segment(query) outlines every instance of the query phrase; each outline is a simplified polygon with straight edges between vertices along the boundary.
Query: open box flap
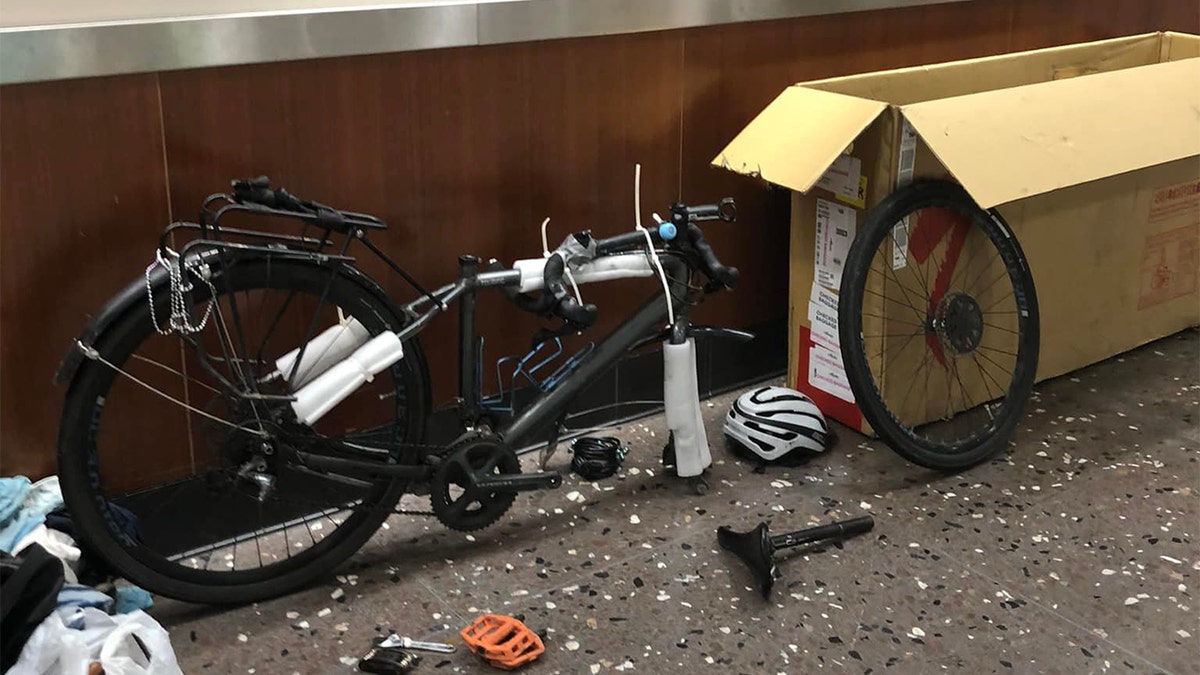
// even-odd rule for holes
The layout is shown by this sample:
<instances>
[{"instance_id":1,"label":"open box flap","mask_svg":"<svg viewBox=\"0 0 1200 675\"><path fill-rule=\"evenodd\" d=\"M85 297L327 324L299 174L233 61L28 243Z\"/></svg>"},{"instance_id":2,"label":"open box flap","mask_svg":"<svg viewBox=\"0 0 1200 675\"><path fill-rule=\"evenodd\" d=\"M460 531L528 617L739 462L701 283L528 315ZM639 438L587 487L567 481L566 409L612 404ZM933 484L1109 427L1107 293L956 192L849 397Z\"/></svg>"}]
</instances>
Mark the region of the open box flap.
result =
<instances>
[{"instance_id":1,"label":"open box flap","mask_svg":"<svg viewBox=\"0 0 1200 675\"><path fill-rule=\"evenodd\" d=\"M801 86L791 86L785 90L739 133L714 160L711 164L742 174L760 177L770 182L801 192L808 191L863 130L874 121L888 105L882 102L811 89Z\"/></svg>"},{"instance_id":2,"label":"open box flap","mask_svg":"<svg viewBox=\"0 0 1200 675\"><path fill-rule=\"evenodd\" d=\"M864 73L799 83L805 87L887 102L895 107L933 100L1028 85L1036 83L1153 64L1167 59L1162 54L1167 37L1159 32L1140 35L1026 51Z\"/></svg>"},{"instance_id":3,"label":"open box flap","mask_svg":"<svg viewBox=\"0 0 1200 675\"><path fill-rule=\"evenodd\" d=\"M1194 58L1200 56L1200 35L1169 31L1163 35L1162 61L1179 60L1186 58Z\"/></svg>"},{"instance_id":4,"label":"open box flap","mask_svg":"<svg viewBox=\"0 0 1200 675\"><path fill-rule=\"evenodd\" d=\"M901 111L939 160L984 208L1159 164L1200 155L1200 59L1195 58L902 106Z\"/></svg>"}]
</instances>

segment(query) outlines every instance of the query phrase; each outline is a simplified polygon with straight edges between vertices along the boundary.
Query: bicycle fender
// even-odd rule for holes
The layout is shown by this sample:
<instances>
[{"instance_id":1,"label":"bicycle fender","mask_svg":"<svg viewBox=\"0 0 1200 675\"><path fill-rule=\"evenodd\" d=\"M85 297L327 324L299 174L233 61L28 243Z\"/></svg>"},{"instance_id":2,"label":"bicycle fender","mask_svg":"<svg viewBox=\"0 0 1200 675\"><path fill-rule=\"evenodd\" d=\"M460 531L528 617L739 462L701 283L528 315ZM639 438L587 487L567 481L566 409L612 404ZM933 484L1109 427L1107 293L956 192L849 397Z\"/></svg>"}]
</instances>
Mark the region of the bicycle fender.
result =
<instances>
[{"instance_id":1,"label":"bicycle fender","mask_svg":"<svg viewBox=\"0 0 1200 675\"><path fill-rule=\"evenodd\" d=\"M108 300L105 304L88 322L72 343L60 363L53 380L56 385L62 385L71 381L85 358L83 347L90 347L99 335L121 316L139 303L147 302L147 278L143 276L131 282ZM156 264L149 272L149 285L156 292L169 286L169 277L166 268Z\"/></svg>"}]
</instances>

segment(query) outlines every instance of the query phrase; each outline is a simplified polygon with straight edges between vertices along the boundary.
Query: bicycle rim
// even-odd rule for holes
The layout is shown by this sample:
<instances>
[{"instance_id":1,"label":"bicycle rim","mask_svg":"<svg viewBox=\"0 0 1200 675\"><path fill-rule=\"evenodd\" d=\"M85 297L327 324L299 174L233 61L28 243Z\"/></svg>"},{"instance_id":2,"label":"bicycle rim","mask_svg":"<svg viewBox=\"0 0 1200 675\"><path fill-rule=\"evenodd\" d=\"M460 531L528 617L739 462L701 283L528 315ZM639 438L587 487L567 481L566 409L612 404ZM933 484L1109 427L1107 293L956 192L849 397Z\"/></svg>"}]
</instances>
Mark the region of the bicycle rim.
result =
<instances>
[{"instance_id":1,"label":"bicycle rim","mask_svg":"<svg viewBox=\"0 0 1200 675\"><path fill-rule=\"evenodd\" d=\"M921 464L944 469L964 468L983 459L1002 447L1020 415L1031 390L1037 358L1037 312L1031 277L1015 239L997 216L979 209L956 185L913 185L910 199L899 198L881 206L881 220L865 229L851 295L857 334L852 336L849 353L859 380L856 395L868 421L895 449Z\"/></svg>"}]
</instances>

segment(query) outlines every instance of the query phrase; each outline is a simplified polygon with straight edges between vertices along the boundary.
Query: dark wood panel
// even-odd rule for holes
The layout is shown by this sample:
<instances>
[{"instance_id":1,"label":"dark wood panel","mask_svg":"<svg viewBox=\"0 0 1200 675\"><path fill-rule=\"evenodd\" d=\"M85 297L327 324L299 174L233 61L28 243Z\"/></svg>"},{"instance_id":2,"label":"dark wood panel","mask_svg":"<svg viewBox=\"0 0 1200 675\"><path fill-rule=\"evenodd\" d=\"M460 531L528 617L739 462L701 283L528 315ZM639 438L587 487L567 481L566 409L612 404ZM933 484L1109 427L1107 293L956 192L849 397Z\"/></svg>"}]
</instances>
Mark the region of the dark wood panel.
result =
<instances>
[{"instance_id":1,"label":"dark wood panel","mask_svg":"<svg viewBox=\"0 0 1200 675\"><path fill-rule=\"evenodd\" d=\"M1031 49L1161 30L1173 30L1195 33L1200 32L1200 3L1193 0L1058 0L1051 2L1036 0L1014 0L1012 50Z\"/></svg>"},{"instance_id":2,"label":"dark wood panel","mask_svg":"<svg viewBox=\"0 0 1200 675\"><path fill-rule=\"evenodd\" d=\"M743 283L736 293L714 296L699 315L709 321L742 325L786 315L788 303L788 198L786 192L766 187L760 182L708 166L710 162L733 137L786 87L798 81L999 53L1007 49L1011 4L1006 0L981 0L973 2L866 13L844 14L689 31L685 45L685 81L682 170L684 197L701 200L716 195L736 195L740 209L739 223L731 227L712 227L710 238L729 263L743 270Z\"/></svg>"},{"instance_id":3,"label":"dark wood panel","mask_svg":"<svg viewBox=\"0 0 1200 675\"><path fill-rule=\"evenodd\" d=\"M54 473L54 450L63 390L50 381L71 339L110 296L137 277L150 261L157 236L168 221L166 185L155 75L134 76L10 86L0 89L0 235L4 240L0 253L0 362L0 415L2 475ZM125 461L137 462L139 448L131 445Z\"/></svg>"},{"instance_id":4,"label":"dark wood panel","mask_svg":"<svg viewBox=\"0 0 1200 675\"><path fill-rule=\"evenodd\" d=\"M631 227L633 163L643 161L643 198L662 210L678 192L681 41L678 35L660 34L392 55L163 74L162 83L167 156L171 168L172 202L177 211L194 210L200 199L235 176L264 173L296 193L333 204L377 214L389 221L390 230L380 238L389 254L429 286L449 282L456 275L458 254L469 253L504 261L540 255L539 223L549 215L552 247L571 231L590 228L602 235ZM493 296L481 297L479 320L490 357L524 350L538 324ZM456 331L453 315L441 318L423 338L437 382L436 400L452 396ZM618 289L586 290L585 298L603 307L598 332L612 326L629 304ZM394 278L387 287L402 298L413 294ZM382 266L368 263L365 269L379 278L388 278Z\"/></svg>"}]
</instances>

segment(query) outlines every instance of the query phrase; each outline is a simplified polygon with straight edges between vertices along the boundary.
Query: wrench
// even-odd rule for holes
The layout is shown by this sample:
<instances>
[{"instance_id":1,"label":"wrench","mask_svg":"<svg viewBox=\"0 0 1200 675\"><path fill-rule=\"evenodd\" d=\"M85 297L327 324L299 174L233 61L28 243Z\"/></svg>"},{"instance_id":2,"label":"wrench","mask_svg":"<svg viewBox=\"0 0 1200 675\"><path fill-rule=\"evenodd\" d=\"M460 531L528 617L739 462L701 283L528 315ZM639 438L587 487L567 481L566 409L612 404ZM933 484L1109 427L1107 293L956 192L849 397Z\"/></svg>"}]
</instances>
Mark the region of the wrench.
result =
<instances>
[{"instance_id":1,"label":"wrench","mask_svg":"<svg viewBox=\"0 0 1200 675\"><path fill-rule=\"evenodd\" d=\"M383 640L378 646L384 648L400 647L400 648L443 653L452 653L456 651L456 646L445 643L414 640L408 637L403 637L393 633Z\"/></svg>"}]
</instances>

